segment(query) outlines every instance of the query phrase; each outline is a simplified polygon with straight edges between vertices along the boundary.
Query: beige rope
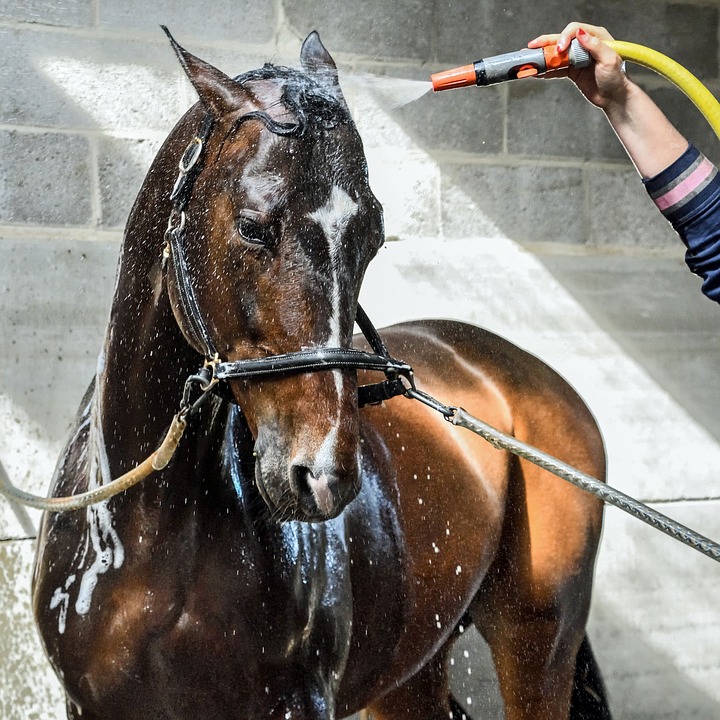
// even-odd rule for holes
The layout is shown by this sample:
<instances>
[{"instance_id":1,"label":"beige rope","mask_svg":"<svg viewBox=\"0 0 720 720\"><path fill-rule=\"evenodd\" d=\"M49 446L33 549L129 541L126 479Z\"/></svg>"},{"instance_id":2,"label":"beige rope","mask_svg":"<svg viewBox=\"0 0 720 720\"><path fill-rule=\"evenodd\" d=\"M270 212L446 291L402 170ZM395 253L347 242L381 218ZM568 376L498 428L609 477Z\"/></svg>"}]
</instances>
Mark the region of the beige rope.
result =
<instances>
[{"instance_id":1,"label":"beige rope","mask_svg":"<svg viewBox=\"0 0 720 720\"><path fill-rule=\"evenodd\" d=\"M11 500L30 507L51 512L62 512L80 509L103 501L128 489L146 478L151 474L167 466L174 454L186 427L186 421L183 415L177 414L174 418L164 440L156 451L134 468L109 483L77 495L65 497L42 497L28 493L12 485L4 473L0 473L0 492Z\"/></svg>"}]
</instances>

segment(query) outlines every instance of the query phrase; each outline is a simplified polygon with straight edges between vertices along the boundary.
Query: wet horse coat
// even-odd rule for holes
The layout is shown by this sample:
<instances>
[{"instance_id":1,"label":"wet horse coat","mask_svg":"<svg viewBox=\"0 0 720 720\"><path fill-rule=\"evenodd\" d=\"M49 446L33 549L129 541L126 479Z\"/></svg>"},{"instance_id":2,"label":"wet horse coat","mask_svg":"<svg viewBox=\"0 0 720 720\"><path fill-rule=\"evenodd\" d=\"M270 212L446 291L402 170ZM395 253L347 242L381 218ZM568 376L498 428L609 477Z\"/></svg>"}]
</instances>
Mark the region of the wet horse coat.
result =
<instances>
[{"instance_id":1,"label":"wet horse coat","mask_svg":"<svg viewBox=\"0 0 720 720\"><path fill-rule=\"evenodd\" d=\"M461 618L471 617L491 646L509 718L609 717L584 631L602 512L600 501L450 425L428 407L401 397L358 410L357 387L370 373L336 369L228 382L234 400L215 395L197 412L170 466L126 493L81 512L45 515L41 529L34 582L34 609L44 645L68 695L68 717L94 720L276 718L334 719L369 706L374 718L446 718L459 708L448 692L445 659ZM269 66L233 80L177 46L178 56L201 98L171 133L151 168L128 220L108 329L97 370L53 479L52 495L72 494L108 481L144 459L162 438L188 377L208 353L207 342L188 316L172 253L165 263L162 252L177 162L206 117L212 122L183 212L183 243L196 301L212 345L224 361L258 358L310 348L350 347L360 284L366 267L383 241L381 208L369 189L363 149L337 83L336 67L315 33L302 45L303 72ZM487 331L448 320L400 324L382 332L391 353L412 363L421 387L596 477L604 475L604 451L594 420L574 391L543 362Z\"/></svg>"}]
</instances>

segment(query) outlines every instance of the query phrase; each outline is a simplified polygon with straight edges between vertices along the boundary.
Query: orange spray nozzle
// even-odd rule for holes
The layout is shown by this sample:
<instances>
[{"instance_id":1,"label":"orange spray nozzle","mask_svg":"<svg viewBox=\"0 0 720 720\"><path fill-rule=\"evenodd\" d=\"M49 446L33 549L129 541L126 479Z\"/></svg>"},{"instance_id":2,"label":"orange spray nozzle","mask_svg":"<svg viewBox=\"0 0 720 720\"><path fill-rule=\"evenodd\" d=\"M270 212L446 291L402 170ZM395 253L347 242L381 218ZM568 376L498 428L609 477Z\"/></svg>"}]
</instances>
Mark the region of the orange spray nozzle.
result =
<instances>
[{"instance_id":1,"label":"orange spray nozzle","mask_svg":"<svg viewBox=\"0 0 720 720\"><path fill-rule=\"evenodd\" d=\"M572 66L579 67L586 67L591 61L589 53L577 42L575 38L566 50L559 52L556 45L552 45L535 49L526 48L515 52L494 56L476 61L475 63L433 74L431 80L434 91L477 85L483 86L520 78L540 75L550 71Z\"/></svg>"},{"instance_id":2,"label":"orange spray nozzle","mask_svg":"<svg viewBox=\"0 0 720 720\"><path fill-rule=\"evenodd\" d=\"M472 86L477 84L475 66L471 64L432 74L430 79L432 83L434 92L447 89Z\"/></svg>"}]
</instances>

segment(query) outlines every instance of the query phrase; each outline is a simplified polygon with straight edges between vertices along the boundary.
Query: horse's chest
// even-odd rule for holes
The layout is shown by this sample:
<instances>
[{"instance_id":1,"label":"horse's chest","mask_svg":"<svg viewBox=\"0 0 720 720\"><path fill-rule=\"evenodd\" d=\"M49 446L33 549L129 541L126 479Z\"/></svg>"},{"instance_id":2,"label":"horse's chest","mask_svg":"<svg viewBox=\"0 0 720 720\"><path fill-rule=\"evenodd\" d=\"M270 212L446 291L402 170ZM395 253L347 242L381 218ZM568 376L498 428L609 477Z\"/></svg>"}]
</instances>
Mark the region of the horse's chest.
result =
<instances>
[{"instance_id":1,"label":"horse's chest","mask_svg":"<svg viewBox=\"0 0 720 720\"><path fill-rule=\"evenodd\" d=\"M58 664L64 668L67 683L90 703L103 708L104 698L138 693L137 680L142 678L142 687L155 687L156 697L166 702L180 688L196 688L199 698L223 688L223 699L237 703L255 702L280 678L305 673L330 687L337 682L345 665L352 623L352 604L348 554L342 521L317 525L290 524L258 533L245 533L231 542L219 535L180 554L168 554L162 545L139 552L127 542L124 566L100 578L88 611L80 616L71 605L62 635L57 637Z\"/></svg>"}]
</instances>

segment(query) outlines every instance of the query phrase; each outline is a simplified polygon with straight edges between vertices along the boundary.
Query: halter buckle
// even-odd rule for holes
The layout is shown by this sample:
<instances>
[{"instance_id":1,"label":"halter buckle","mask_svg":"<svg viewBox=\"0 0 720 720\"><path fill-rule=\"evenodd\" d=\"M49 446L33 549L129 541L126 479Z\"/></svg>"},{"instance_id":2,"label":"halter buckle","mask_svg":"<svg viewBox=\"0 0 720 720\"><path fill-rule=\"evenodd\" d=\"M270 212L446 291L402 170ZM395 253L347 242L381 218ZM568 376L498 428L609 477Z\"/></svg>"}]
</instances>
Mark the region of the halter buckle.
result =
<instances>
[{"instance_id":1,"label":"halter buckle","mask_svg":"<svg viewBox=\"0 0 720 720\"><path fill-rule=\"evenodd\" d=\"M203 146L203 140L199 137L196 136L187 146L180 160L178 165L181 175L185 175L192 169L199 159Z\"/></svg>"}]
</instances>

